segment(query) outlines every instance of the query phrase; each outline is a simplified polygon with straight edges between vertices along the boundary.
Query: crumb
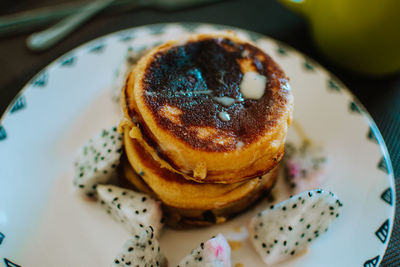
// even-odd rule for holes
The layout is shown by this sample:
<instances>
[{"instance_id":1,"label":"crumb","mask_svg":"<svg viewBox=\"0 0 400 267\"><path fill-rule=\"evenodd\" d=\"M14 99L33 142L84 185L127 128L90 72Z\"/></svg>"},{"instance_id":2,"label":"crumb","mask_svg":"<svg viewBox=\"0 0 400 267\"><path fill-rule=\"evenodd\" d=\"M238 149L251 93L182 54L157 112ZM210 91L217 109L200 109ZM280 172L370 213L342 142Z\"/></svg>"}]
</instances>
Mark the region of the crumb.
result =
<instances>
[{"instance_id":1,"label":"crumb","mask_svg":"<svg viewBox=\"0 0 400 267\"><path fill-rule=\"evenodd\" d=\"M238 226L236 226L233 230L238 233L241 233L242 231L242 227Z\"/></svg>"},{"instance_id":2,"label":"crumb","mask_svg":"<svg viewBox=\"0 0 400 267\"><path fill-rule=\"evenodd\" d=\"M241 248L242 242L240 241L228 240L228 242L232 250L233 251L237 250Z\"/></svg>"},{"instance_id":3,"label":"crumb","mask_svg":"<svg viewBox=\"0 0 400 267\"><path fill-rule=\"evenodd\" d=\"M234 267L243 267L245 266L241 263L237 263L237 265L236 263Z\"/></svg>"}]
</instances>

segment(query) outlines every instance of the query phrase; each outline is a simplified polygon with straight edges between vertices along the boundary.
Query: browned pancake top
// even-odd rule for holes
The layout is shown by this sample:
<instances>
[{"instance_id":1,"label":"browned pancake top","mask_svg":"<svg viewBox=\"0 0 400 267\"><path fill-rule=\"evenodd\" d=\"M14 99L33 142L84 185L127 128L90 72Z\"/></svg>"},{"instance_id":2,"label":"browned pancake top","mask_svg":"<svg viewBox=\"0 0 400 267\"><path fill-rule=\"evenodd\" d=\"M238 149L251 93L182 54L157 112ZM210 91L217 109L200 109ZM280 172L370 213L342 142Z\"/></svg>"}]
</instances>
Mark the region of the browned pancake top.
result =
<instances>
[{"instance_id":1,"label":"browned pancake top","mask_svg":"<svg viewBox=\"0 0 400 267\"><path fill-rule=\"evenodd\" d=\"M258 48L248 43L238 43L226 38L207 38L202 40L190 42L157 52L147 67L142 83L144 91L144 99L159 126L194 148L207 151L232 151L239 146L249 144L278 123L278 119L287 108L289 95L286 76L280 68L271 58ZM265 92L260 100L243 99L239 86L243 77L241 68L242 64L249 64L258 73L267 77ZM228 97L236 99L235 103L227 106L215 100L215 97ZM229 113L230 121L223 121L217 114L222 111ZM222 140L216 142L216 138Z\"/></svg>"}]
</instances>

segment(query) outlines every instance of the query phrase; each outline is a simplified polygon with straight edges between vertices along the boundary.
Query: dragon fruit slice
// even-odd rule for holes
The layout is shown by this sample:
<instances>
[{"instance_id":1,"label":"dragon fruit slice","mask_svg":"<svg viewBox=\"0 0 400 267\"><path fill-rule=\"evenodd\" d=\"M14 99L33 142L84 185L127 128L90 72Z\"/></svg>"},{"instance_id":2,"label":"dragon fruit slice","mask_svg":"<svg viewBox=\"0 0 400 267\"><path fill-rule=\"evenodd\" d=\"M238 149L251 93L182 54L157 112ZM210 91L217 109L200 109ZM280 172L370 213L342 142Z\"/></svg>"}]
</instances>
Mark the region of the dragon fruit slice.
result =
<instances>
[{"instance_id":1,"label":"dragon fruit slice","mask_svg":"<svg viewBox=\"0 0 400 267\"><path fill-rule=\"evenodd\" d=\"M254 247L266 264L273 264L287 259L303 251L316 239L323 233L327 231L330 223L339 216L342 206L342 202L332 193L319 189L312 191L301 193L263 211L251 219L248 227L250 239Z\"/></svg>"},{"instance_id":2,"label":"dragon fruit slice","mask_svg":"<svg viewBox=\"0 0 400 267\"><path fill-rule=\"evenodd\" d=\"M129 239L124 245L121 251L114 260L111 266L113 267L132 266L155 266L163 267L167 266L167 262L164 256L160 251L160 246L158 241L155 236L153 228L151 227L140 227L141 231L136 234Z\"/></svg>"},{"instance_id":3,"label":"dragon fruit slice","mask_svg":"<svg viewBox=\"0 0 400 267\"><path fill-rule=\"evenodd\" d=\"M230 247L226 240L222 234L218 234L218 235L201 244L198 248L194 249L191 253L182 259L178 265L178 267L205 267L203 266L212 267L231 267L231 261L230 257L231 251Z\"/></svg>"},{"instance_id":4,"label":"dragon fruit slice","mask_svg":"<svg viewBox=\"0 0 400 267\"><path fill-rule=\"evenodd\" d=\"M162 222L162 216L161 203L153 198L145 194L126 189L111 185L98 185L97 192L100 203L113 218L118 222L122 223L129 232L133 234L141 231L142 226L152 226L157 237L158 236L163 225Z\"/></svg>"},{"instance_id":5,"label":"dragon fruit slice","mask_svg":"<svg viewBox=\"0 0 400 267\"><path fill-rule=\"evenodd\" d=\"M291 143L286 144L286 150L283 162L284 163L285 175L287 181L294 194L306 191L320 188L323 182L326 172L327 159L322 149L308 141L304 141L301 146L297 147Z\"/></svg>"},{"instance_id":6,"label":"dragon fruit slice","mask_svg":"<svg viewBox=\"0 0 400 267\"><path fill-rule=\"evenodd\" d=\"M91 198L95 197L97 185L101 183L109 183L116 177L116 173L115 169L119 164L122 151L122 135L117 132L117 127L111 127L113 128L103 130L102 132L88 141L80 150L75 162L75 177L73 182L78 191L79 192Z\"/></svg>"}]
</instances>

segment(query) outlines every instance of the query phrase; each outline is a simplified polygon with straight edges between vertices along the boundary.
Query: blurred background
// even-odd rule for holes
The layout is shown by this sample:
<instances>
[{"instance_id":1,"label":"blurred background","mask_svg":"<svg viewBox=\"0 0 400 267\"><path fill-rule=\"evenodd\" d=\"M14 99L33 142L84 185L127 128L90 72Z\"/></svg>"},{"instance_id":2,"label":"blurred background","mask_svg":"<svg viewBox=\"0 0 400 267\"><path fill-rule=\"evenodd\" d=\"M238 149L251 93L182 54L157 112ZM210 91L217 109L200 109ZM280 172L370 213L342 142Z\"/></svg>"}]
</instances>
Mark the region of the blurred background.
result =
<instances>
[{"instance_id":1,"label":"blurred background","mask_svg":"<svg viewBox=\"0 0 400 267\"><path fill-rule=\"evenodd\" d=\"M395 0L369 1L328 1L305 0L307 6L292 5L290 9L275 0L230 0L224 1L200 0L140 0L113 0L103 4L108 6L80 26L57 44L46 50L38 52L29 50L26 45L26 40L31 33L45 29L57 22L56 18L60 13L77 12L77 7L89 2L82 0L0 0L0 113L2 114L20 89L38 72L55 59L79 45L105 34L132 27L163 22L199 22L229 25L260 33L286 43L318 62L344 82L358 98L372 116L381 132L388 147L394 169L397 187L396 193L399 197L400 153L400 58L400 39L400 1ZM5 27L7 20L17 13L51 6L60 7L21 28L12 26ZM399 208L397 208L396 222L388 250L381 266L400 266L400 247ZM19 19L31 16L31 12L22 14ZM161 1L164 5L153 7ZM324 4L315 4L310 2L323 2ZM356 10L362 9L367 11L363 13ZM139 3L147 7L138 7Z\"/></svg>"}]
</instances>

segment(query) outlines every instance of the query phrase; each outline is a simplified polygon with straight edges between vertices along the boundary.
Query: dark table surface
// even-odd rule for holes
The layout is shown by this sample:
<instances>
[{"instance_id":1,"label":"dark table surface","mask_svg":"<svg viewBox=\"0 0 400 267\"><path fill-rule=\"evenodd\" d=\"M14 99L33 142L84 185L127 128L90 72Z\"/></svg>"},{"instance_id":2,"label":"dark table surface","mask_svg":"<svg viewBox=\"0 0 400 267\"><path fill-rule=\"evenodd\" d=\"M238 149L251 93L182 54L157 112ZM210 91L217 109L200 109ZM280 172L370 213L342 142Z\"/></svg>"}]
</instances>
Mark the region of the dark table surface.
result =
<instances>
[{"instance_id":1,"label":"dark table surface","mask_svg":"<svg viewBox=\"0 0 400 267\"><path fill-rule=\"evenodd\" d=\"M52 61L71 49L94 38L122 29L149 24L164 22L202 22L229 25L261 33L286 43L319 62L343 81L358 98L372 116L381 132L387 145L392 161L396 182L396 192L399 197L400 152L400 75L395 75L383 78L377 78L357 76L333 65L319 54L311 40L306 21L302 18L290 12L275 1L259 0L255 1L243 0L232 0L175 11L161 11L149 8L126 12L103 12L84 25L55 47L42 53L34 53L27 50L25 46L25 40L29 33L12 34L6 37L0 37L0 114L4 112L7 106L18 92L35 74ZM396 199L396 216L395 223L388 249L382 262L382 266L400 266L400 251L399 198ZM1 0L0 5L0 15L6 15L14 12L66 2L68 0Z\"/></svg>"}]
</instances>

